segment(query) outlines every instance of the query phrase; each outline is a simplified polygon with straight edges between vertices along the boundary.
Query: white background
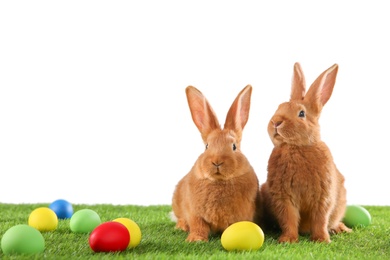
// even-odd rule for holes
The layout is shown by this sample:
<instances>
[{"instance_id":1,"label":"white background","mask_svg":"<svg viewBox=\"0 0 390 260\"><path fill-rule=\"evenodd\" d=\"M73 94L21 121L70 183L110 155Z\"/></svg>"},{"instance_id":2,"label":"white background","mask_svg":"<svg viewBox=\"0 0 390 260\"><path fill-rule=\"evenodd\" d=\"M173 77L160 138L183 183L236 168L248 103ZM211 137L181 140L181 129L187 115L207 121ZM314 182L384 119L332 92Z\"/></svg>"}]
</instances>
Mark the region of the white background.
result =
<instances>
[{"instance_id":1,"label":"white background","mask_svg":"<svg viewBox=\"0 0 390 260\"><path fill-rule=\"evenodd\" d=\"M349 204L374 205L390 205L389 172L389 130L390 48L388 3L377 1L77 1L0 1L0 203L28 203L49 202L62 198L74 203L99 204L103 203L145 205L170 204L175 185L190 169L204 148L198 131L191 118L185 95L185 87L192 84L204 93L223 123L228 109L239 91L249 83L253 86L252 103L249 120L244 131L242 149L255 169L261 183L265 182L267 162L272 146L265 126L280 102L288 101L294 62L300 61L309 84L323 71L335 63L339 63L339 72L333 95L325 107L320 121L323 139L331 149L337 165L345 177Z\"/></svg>"}]
</instances>

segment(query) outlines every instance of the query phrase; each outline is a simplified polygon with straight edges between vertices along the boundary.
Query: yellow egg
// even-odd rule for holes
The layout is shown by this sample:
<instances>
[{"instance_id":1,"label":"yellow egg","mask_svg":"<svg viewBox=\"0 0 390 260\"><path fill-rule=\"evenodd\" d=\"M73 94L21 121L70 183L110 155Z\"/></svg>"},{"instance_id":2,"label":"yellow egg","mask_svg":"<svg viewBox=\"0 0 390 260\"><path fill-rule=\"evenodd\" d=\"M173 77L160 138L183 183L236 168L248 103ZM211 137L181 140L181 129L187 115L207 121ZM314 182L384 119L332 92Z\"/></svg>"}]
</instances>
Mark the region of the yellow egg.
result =
<instances>
[{"instance_id":1,"label":"yellow egg","mask_svg":"<svg viewBox=\"0 0 390 260\"><path fill-rule=\"evenodd\" d=\"M112 220L122 224L125 225L128 230L130 234L130 241L128 247L131 248L138 246L141 240L141 235L142 237L141 231L137 223L132 220L128 218L119 218Z\"/></svg>"},{"instance_id":2,"label":"yellow egg","mask_svg":"<svg viewBox=\"0 0 390 260\"><path fill-rule=\"evenodd\" d=\"M248 221L241 221L233 224L228 227L222 234L221 239L221 243L224 248L228 251L237 250L258 250L263 245L264 241L264 234L261 228L256 224L252 222Z\"/></svg>"},{"instance_id":3,"label":"yellow egg","mask_svg":"<svg viewBox=\"0 0 390 260\"><path fill-rule=\"evenodd\" d=\"M56 229L58 225L58 218L55 212L51 209L47 207L39 207L32 211L29 216L28 221L28 225L35 228L40 231L52 231Z\"/></svg>"}]
</instances>

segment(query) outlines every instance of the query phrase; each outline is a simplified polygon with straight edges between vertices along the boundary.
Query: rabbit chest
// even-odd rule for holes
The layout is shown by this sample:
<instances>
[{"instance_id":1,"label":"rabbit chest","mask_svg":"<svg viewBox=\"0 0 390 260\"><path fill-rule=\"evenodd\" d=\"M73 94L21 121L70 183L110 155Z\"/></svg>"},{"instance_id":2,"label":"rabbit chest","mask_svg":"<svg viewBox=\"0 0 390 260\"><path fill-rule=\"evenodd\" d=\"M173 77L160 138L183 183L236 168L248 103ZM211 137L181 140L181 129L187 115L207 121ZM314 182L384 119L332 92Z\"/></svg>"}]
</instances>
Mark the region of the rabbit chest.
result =
<instances>
[{"instance_id":1,"label":"rabbit chest","mask_svg":"<svg viewBox=\"0 0 390 260\"><path fill-rule=\"evenodd\" d=\"M194 212L197 212L205 221L209 223L212 229L217 230L221 229L222 230L232 223L243 220L253 220L255 209L255 202L259 185L252 185L257 182L257 176L243 176L233 179L235 180L227 180L211 181L206 179L199 182L191 187L191 192L196 199L197 200L192 202L192 207L194 207ZM249 184L249 186L247 182L253 182Z\"/></svg>"},{"instance_id":2,"label":"rabbit chest","mask_svg":"<svg viewBox=\"0 0 390 260\"><path fill-rule=\"evenodd\" d=\"M332 159L329 155L325 147L320 145L314 146L294 146L287 145L280 147L275 147L270 157L268 167L268 177L270 190L276 198L293 200L294 202L303 206L308 203L315 203L327 197L333 189L332 176L335 171Z\"/></svg>"}]
</instances>

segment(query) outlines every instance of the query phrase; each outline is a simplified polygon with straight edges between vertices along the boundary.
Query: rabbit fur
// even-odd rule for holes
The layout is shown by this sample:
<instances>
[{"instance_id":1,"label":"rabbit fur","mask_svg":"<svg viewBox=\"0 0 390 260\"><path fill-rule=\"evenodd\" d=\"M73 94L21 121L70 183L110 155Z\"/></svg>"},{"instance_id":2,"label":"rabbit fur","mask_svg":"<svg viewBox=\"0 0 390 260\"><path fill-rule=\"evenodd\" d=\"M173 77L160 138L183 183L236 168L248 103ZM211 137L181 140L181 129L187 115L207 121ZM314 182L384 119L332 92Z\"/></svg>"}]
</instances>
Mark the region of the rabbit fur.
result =
<instances>
[{"instance_id":1,"label":"rabbit fur","mask_svg":"<svg viewBox=\"0 0 390 260\"><path fill-rule=\"evenodd\" d=\"M276 111L270 120L267 128L269 136L274 146L268 161L267 180L260 186L263 210L262 222L269 227L272 223L282 230L278 242L298 242L299 234L310 234L310 240L328 243L331 242L329 233L352 232L342 221L346 208L346 190L344 186L345 179L335 165L330 149L321 139L320 132L319 120L322 109L332 95L339 66L335 64L318 76L306 93L305 79L300 63L295 63L292 84L290 100L279 105Z\"/></svg>"},{"instance_id":2,"label":"rabbit fur","mask_svg":"<svg viewBox=\"0 0 390 260\"><path fill-rule=\"evenodd\" d=\"M200 132L206 149L196 160L191 170L177 184L174 191L172 201L172 216L176 223L176 228L188 232L187 241L208 241L210 233L221 233L230 225L239 221L255 221L257 217L256 205L259 201L259 184L257 176L249 161L242 152L240 146L243 130L247 122L249 115L252 87L248 84L237 96L228 111L223 130L214 111L206 98L199 90L192 86L186 88L187 99L193 121Z\"/></svg>"}]
</instances>

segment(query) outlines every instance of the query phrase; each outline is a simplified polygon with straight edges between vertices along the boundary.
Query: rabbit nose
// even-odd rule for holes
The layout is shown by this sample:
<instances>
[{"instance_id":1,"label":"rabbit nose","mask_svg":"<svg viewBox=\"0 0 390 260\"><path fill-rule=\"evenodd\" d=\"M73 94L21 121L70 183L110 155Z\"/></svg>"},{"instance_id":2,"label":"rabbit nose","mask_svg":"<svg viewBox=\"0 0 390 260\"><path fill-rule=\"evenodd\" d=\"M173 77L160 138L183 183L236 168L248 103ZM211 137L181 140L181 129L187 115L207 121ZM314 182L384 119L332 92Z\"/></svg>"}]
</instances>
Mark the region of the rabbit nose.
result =
<instances>
[{"instance_id":1,"label":"rabbit nose","mask_svg":"<svg viewBox=\"0 0 390 260\"><path fill-rule=\"evenodd\" d=\"M220 168L218 167L220 166L224 163L218 163L212 162L212 163L216 168Z\"/></svg>"},{"instance_id":2,"label":"rabbit nose","mask_svg":"<svg viewBox=\"0 0 390 260\"><path fill-rule=\"evenodd\" d=\"M277 121L275 122L274 123L274 127L276 128L280 126L283 122L284 121Z\"/></svg>"}]
</instances>

